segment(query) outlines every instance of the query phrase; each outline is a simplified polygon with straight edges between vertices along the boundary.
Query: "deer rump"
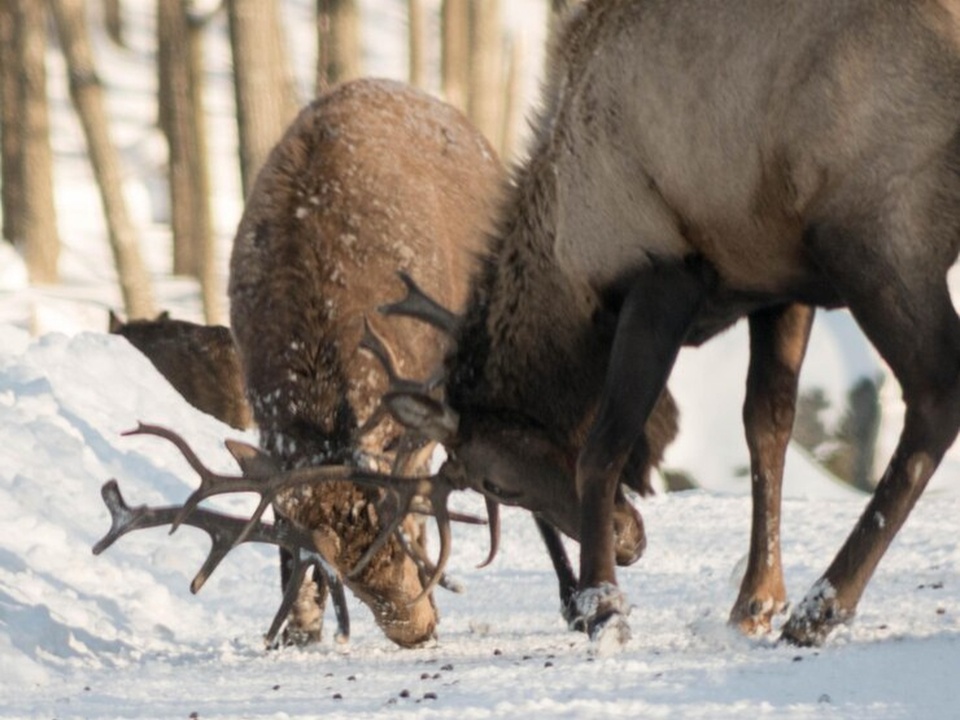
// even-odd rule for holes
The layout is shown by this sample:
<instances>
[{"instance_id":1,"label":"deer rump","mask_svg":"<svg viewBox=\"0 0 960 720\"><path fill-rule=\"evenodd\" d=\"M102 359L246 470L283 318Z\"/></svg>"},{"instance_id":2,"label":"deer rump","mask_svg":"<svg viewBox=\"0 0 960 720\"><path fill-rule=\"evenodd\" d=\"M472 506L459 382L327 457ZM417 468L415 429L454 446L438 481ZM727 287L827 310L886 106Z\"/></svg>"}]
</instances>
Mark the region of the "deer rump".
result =
<instances>
[{"instance_id":1,"label":"deer rump","mask_svg":"<svg viewBox=\"0 0 960 720\"><path fill-rule=\"evenodd\" d=\"M680 346L700 344L742 317L748 317L752 345L743 420L751 457L754 510L749 562L730 620L748 633L766 631L787 605L780 558L780 489L800 370L815 306L847 306L902 385L908 413L900 443L870 503L839 554L785 623L782 635L797 644L820 644L835 626L853 617L863 589L960 427L960 326L947 289L946 274L960 248L960 6L953 0L803 2L780 0L705 3L694 0L591 0L572 13L550 57L551 74L529 159L519 167L501 207L485 264L475 275L455 351L446 359L445 406L422 392L400 390L387 394L394 417L444 443L452 456L445 474L433 482L488 492L508 488L519 503L574 533L581 540L580 579L572 601L580 623L594 638L628 639L627 604L616 584L618 490L652 455L644 429L659 400ZM565 503L543 506L528 490L545 485L576 490Z\"/></svg>"}]
</instances>

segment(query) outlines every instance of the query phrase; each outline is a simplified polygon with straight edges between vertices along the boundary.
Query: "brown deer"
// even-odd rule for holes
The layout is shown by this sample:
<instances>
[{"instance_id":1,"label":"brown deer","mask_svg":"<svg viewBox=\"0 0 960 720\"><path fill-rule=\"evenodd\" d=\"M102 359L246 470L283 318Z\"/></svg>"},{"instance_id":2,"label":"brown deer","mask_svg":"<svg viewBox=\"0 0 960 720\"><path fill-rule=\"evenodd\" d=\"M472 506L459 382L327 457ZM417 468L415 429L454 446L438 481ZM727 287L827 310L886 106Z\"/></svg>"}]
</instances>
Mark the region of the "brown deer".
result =
<instances>
[{"instance_id":1,"label":"brown deer","mask_svg":"<svg viewBox=\"0 0 960 720\"><path fill-rule=\"evenodd\" d=\"M284 599L266 638L271 643L292 607L285 638L292 643L319 640L326 584L333 590L341 640L348 631L341 579L370 607L389 638L406 647L431 638L437 615L426 597L436 581L424 582L431 565L417 550L418 525L395 508L407 506L434 444L412 443L379 409L379 397L388 386L396 388L398 372L423 373L442 359L451 327L440 333L408 319L364 329L364 319L401 287L416 289L411 274L456 308L464 303L471 268L483 245L503 173L490 147L460 114L445 105L396 83L365 80L346 84L307 107L273 151L252 192L237 233L231 265L231 322L240 352L249 395L261 433L261 451L231 440L227 445L242 467L242 477L222 477L205 468L178 434L155 426L143 426L135 432L158 435L175 443L202 477L201 487L182 507L128 508L114 481L104 486L104 497L113 518L112 530L94 549L99 553L128 531L165 524L191 524L211 533L212 552L191 587L196 591L231 548L244 541L270 542L284 548ZM648 492L650 471L676 432L676 407L667 393L648 426L652 455L625 476L631 486ZM564 616L575 622L571 600L577 584L549 512L535 516L559 577ZM626 565L639 557L645 542L640 516L618 490L617 518L618 561ZM261 506L248 522L195 507L213 494L250 491L261 493ZM573 484L531 489L531 508L547 508L559 498L577 502ZM436 320L438 307L415 292L394 310ZM405 502L392 503L397 472L410 477ZM439 503L418 506L446 521L457 518ZM258 519L274 499L280 518L274 526ZM300 588L301 579L315 565L321 572ZM497 531L495 505L488 503L494 540ZM441 558L446 558L447 533L441 528ZM385 379L374 363L390 368Z\"/></svg>"},{"instance_id":2,"label":"brown deer","mask_svg":"<svg viewBox=\"0 0 960 720\"><path fill-rule=\"evenodd\" d=\"M386 383L372 358L357 352L364 335L364 318L402 285L395 272L402 268L455 308L464 303L469 268L489 228L487 221L503 170L491 148L457 111L423 94L395 83L368 80L344 84L303 110L273 151L252 190L236 235L230 267L231 324L240 353L248 395L261 434L260 445L285 470L320 465L342 464L410 474L426 471L432 445L397 454L402 429L387 418L358 438L358 429L373 418ZM437 617L431 598L425 596L417 567L394 536L356 574L346 576L346 585L369 607L386 635L400 646L415 646L433 637ZM343 483L286 490L274 503L277 513L301 527L323 532L335 567L354 569L378 535L377 491ZM410 321L383 331L400 366L424 373L441 358L448 341L431 328ZM323 593L308 587L293 613L290 630L309 640L318 636ZM405 533L416 543L417 523L411 517L404 522Z\"/></svg>"},{"instance_id":3,"label":"brown deer","mask_svg":"<svg viewBox=\"0 0 960 720\"><path fill-rule=\"evenodd\" d=\"M614 506L624 469L641 464L649 451L642 429L664 387L680 346L700 344L744 316L749 320L751 356L743 418L752 463L753 523L748 566L730 620L746 632L765 631L786 605L779 540L781 479L801 366L815 307L847 307L898 377L908 410L899 445L869 504L835 559L783 625L782 638L800 645L820 644L835 626L852 619L864 588L960 427L960 327L944 279L960 248L960 4L954 0L834 1L762 0L707 4L696 0L591 0L571 15L551 55L550 76L532 150L507 189L486 260L473 278L468 305L447 363L443 394L399 387L384 398L398 419L448 447L450 459L420 494L442 501L444 488L472 488L525 505L581 540L580 576L575 605L592 637L625 641L627 604L616 583ZM560 507L538 507L529 492L544 486L577 489Z\"/></svg>"},{"instance_id":4,"label":"brown deer","mask_svg":"<svg viewBox=\"0 0 960 720\"><path fill-rule=\"evenodd\" d=\"M121 335L147 357L156 368L191 405L237 429L246 429L252 426L251 411L245 399L243 382L238 355L230 330L222 326L208 326L171 318L168 312L161 313L153 320L136 320L125 322L111 311L109 315L109 333Z\"/></svg>"}]
</instances>

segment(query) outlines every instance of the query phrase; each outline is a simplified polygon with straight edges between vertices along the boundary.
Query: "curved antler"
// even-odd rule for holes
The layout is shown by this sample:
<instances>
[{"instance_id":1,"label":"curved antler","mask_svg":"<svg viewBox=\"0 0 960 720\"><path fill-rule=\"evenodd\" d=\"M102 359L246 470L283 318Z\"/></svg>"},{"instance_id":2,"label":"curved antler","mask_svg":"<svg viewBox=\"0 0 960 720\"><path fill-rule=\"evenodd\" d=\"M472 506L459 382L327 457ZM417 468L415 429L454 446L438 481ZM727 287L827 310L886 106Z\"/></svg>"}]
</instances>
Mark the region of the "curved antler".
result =
<instances>
[{"instance_id":1,"label":"curved antler","mask_svg":"<svg viewBox=\"0 0 960 720\"><path fill-rule=\"evenodd\" d=\"M407 288L407 295L401 300L393 303L382 305L378 309L381 314L389 316L395 315L415 318L423 321L454 338L461 321L461 317L443 306L420 289L410 275L400 270L397 275Z\"/></svg>"},{"instance_id":2,"label":"curved antler","mask_svg":"<svg viewBox=\"0 0 960 720\"><path fill-rule=\"evenodd\" d=\"M416 603L441 581L450 550L450 523L454 521L478 524L487 522L473 516L449 511L447 504L450 492L465 488L461 477L451 471L447 463L436 476L405 477L347 466L320 466L281 471L269 457L252 446L229 440L227 447L241 466L241 476L219 474L206 467L181 435L164 427L140 423L125 435L152 435L166 439L178 449L200 478L200 487L191 494L183 505L158 508L130 508L124 504L114 481L104 486L104 498L113 518L111 530L93 549L98 554L124 533L137 529L171 523L171 533L183 523L205 529L211 535L214 545L209 558L195 580L198 589L230 550L243 542L259 541L317 552L311 537L291 524L279 530L261 520L263 513L280 491L293 487L331 481L348 481L362 486L384 490L386 497L377 505L382 517L380 532L359 562L347 575L354 578L398 528L404 516L411 512L435 516L441 541L440 554L433 574ZM201 501L217 495L238 492L255 492L262 497L255 511L245 520L198 508ZM383 503L392 500L392 508Z\"/></svg>"},{"instance_id":3,"label":"curved antler","mask_svg":"<svg viewBox=\"0 0 960 720\"><path fill-rule=\"evenodd\" d=\"M289 522L267 523L258 520L251 529L246 519L232 516L201 508L197 508L181 522L205 531L211 537L211 548L206 559L190 584L191 593L196 594L230 551L242 542L256 542L277 545L290 550L293 558L292 579L288 584L280 605L264 638L268 647L273 647L277 636L295 601L304 577L310 567L318 567L325 577L331 593L343 599L344 594L342 578L334 566L321 555L310 535ZM120 538L132 531L172 524L182 510L182 506L167 506L151 507L144 505L130 507L123 498L116 480L112 479L102 486L101 495L111 515L111 528L103 538L94 545L92 554L99 555ZM337 638L349 638L349 617L337 615ZM346 607L342 601L334 607Z\"/></svg>"}]
</instances>

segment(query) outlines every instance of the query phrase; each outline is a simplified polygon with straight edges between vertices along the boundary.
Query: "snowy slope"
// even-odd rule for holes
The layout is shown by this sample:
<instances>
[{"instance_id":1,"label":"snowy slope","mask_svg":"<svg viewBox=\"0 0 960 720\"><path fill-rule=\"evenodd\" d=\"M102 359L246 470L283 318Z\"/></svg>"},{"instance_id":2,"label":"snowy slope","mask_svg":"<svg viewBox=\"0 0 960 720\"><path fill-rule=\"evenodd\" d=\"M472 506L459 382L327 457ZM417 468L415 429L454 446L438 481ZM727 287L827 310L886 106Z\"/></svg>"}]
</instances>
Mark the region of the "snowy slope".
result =
<instances>
[{"instance_id":1,"label":"snowy slope","mask_svg":"<svg viewBox=\"0 0 960 720\"><path fill-rule=\"evenodd\" d=\"M139 420L168 425L187 435L205 462L224 473L233 470L222 439L244 436L186 405L122 339L103 334L107 309L119 306L96 195L55 52L51 52L58 209L64 238L63 285L27 288L21 263L0 243L0 717L332 717L743 717L933 718L957 716L955 675L960 663L960 499L956 447L878 570L853 626L840 630L821 651L799 650L735 636L724 626L749 536L749 491L738 471L747 462L740 417L747 358L743 324L702 348L683 352L670 384L683 409L682 433L666 461L697 476L705 490L656 497L641 504L649 536L647 556L619 576L633 603L634 639L617 658L593 657L584 637L567 632L560 620L554 578L531 521L520 511L506 511L502 552L490 569L473 569L487 553L483 529L457 526L452 569L468 587L464 595L438 594L443 620L435 647L400 651L381 637L365 608L352 600L353 634L350 646L264 653L260 639L278 602L275 551L246 545L229 557L198 596L189 595L188 584L205 557L207 537L188 527L170 538L162 528L128 535L98 558L89 551L110 524L99 494L101 483L116 477L129 504L181 502L197 480L177 453L160 439L122 437ZM129 172L127 189L163 306L182 318L199 319L199 299L193 282L165 277L169 263L161 148L153 126L150 3L125 2L132 50L119 50L97 39L118 144ZM783 533L788 590L796 601L826 566L862 508L866 498L834 483L801 453L790 450ZM216 223L224 278L232 233L241 212L225 34L221 19L208 48ZM852 381L881 367L845 314L818 318L802 383L825 388L838 407ZM403 78L402 0L362 0L369 18L365 48L371 74ZM543 12L542 0L503 3L531 52L528 83L535 86ZM286 17L304 81L311 65L309 13L313 0L287 0ZM889 452L899 427L897 390L888 384L882 441ZM253 507L248 497L220 501L235 514ZM463 497L458 504L479 511L477 498Z\"/></svg>"}]
</instances>

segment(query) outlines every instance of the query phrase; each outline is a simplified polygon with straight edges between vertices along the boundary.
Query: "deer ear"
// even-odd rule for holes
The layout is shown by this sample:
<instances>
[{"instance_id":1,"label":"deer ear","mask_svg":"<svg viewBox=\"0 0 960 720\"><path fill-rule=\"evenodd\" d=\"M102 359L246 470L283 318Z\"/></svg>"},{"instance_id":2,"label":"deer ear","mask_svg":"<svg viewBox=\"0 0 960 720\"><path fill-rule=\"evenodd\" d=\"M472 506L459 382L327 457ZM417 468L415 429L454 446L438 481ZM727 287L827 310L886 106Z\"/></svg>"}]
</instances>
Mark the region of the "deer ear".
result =
<instances>
[{"instance_id":1,"label":"deer ear","mask_svg":"<svg viewBox=\"0 0 960 720\"><path fill-rule=\"evenodd\" d=\"M394 418L407 429L415 431L427 438L443 443L449 441L456 434L459 424L459 417L453 409L424 393L405 391L392 391L385 394L382 401Z\"/></svg>"},{"instance_id":2,"label":"deer ear","mask_svg":"<svg viewBox=\"0 0 960 720\"><path fill-rule=\"evenodd\" d=\"M247 443L227 438L225 445L238 464L244 476L267 474L279 471L279 464L267 454Z\"/></svg>"}]
</instances>

